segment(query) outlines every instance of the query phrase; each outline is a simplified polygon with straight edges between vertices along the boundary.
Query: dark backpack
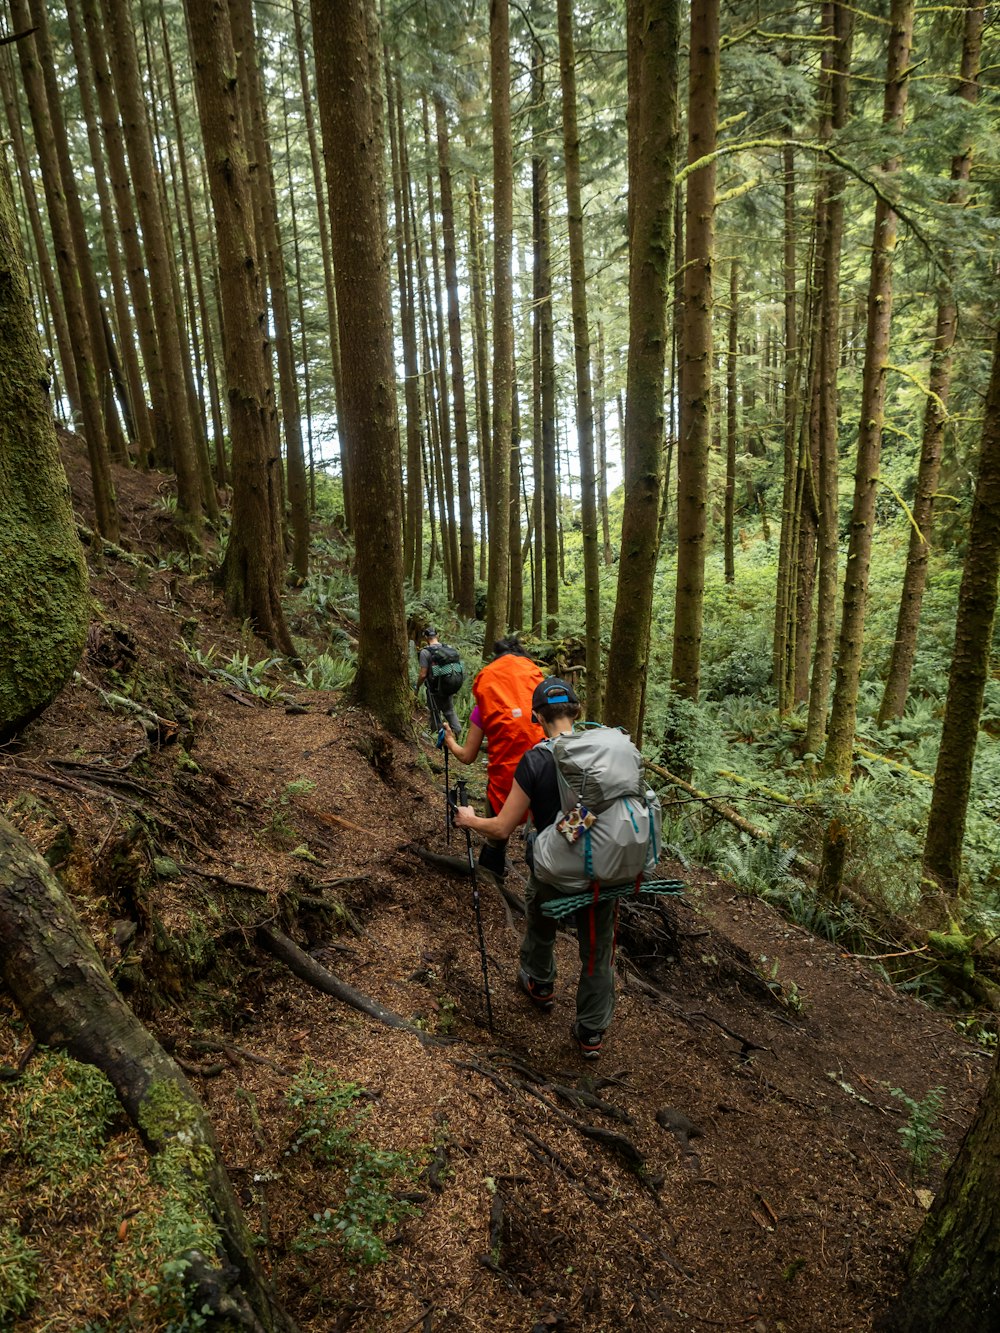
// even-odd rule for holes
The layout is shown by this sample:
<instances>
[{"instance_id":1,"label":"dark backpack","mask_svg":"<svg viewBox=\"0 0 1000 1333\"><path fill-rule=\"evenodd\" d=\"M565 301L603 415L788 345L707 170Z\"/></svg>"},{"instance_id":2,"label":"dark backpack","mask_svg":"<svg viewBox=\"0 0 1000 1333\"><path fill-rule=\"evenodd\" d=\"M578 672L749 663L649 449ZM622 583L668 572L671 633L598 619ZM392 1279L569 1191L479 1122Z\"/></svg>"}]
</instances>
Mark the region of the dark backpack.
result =
<instances>
[{"instance_id":1,"label":"dark backpack","mask_svg":"<svg viewBox=\"0 0 1000 1333\"><path fill-rule=\"evenodd\" d=\"M458 651L452 647L441 643L429 647L430 661L428 680L431 689L438 695L452 695L457 693L464 682L464 670Z\"/></svg>"}]
</instances>

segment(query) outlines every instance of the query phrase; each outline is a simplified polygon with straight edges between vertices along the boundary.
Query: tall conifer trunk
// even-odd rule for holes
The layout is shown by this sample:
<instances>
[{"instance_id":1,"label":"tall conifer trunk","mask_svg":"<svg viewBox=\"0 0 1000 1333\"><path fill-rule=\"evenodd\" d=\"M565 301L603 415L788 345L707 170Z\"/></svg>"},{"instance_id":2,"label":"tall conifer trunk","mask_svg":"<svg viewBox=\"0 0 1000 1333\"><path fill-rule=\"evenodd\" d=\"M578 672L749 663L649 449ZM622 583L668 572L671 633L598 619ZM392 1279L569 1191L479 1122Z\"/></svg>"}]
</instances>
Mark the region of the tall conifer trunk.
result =
<instances>
[{"instance_id":1,"label":"tall conifer trunk","mask_svg":"<svg viewBox=\"0 0 1000 1333\"><path fill-rule=\"evenodd\" d=\"M707 489L711 407L712 332L712 268L714 257L715 163L714 158L687 177L685 300L678 469L678 544L672 675L673 689L682 697L697 701L699 691L707 517ZM719 84L719 0L692 0L689 73L688 164L694 163L716 149Z\"/></svg>"},{"instance_id":2,"label":"tall conifer trunk","mask_svg":"<svg viewBox=\"0 0 1000 1333\"><path fill-rule=\"evenodd\" d=\"M562 105L563 135L566 180L574 351L576 379L576 423L581 472L581 502L586 638L586 714L591 721L602 720L602 686L599 546L594 449L594 415L591 379L591 359L587 301L583 211L580 177L580 143L577 119L576 72L571 0L557 0Z\"/></svg>"},{"instance_id":3,"label":"tall conifer trunk","mask_svg":"<svg viewBox=\"0 0 1000 1333\"><path fill-rule=\"evenodd\" d=\"M91 472L98 530L109 540L118 541L119 519L104 430L104 419L87 318L77 276L76 259L70 225L55 152L45 88L33 35L26 35L16 43L38 152L50 226L69 333L73 349L80 391L83 426ZM10 0L11 19L16 31L26 32L33 27L26 0Z\"/></svg>"},{"instance_id":4,"label":"tall conifer trunk","mask_svg":"<svg viewBox=\"0 0 1000 1333\"><path fill-rule=\"evenodd\" d=\"M730 262L730 298L728 318L728 342L726 364L726 469L724 515L724 575L726 583L733 583L735 579L734 536L734 521L737 419L737 391L739 291L739 263L734 257Z\"/></svg>"},{"instance_id":5,"label":"tall conifer trunk","mask_svg":"<svg viewBox=\"0 0 1000 1333\"><path fill-rule=\"evenodd\" d=\"M411 705L407 679L407 642L404 613L398 432L389 285L389 262L385 223L382 134L372 101L382 95L377 41L373 53L370 32L377 32L377 23L364 0L313 0L319 103L333 210L331 218L331 238L337 285L344 386L343 427L351 439L361 629L355 695L389 729L401 735L409 730Z\"/></svg>"},{"instance_id":6,"label":"tall conifer trunk","mask_svg":"<svg viewBox=\"0 0 1000 1333\"><path fill-rule=\"evenodd\" d=\"M677 61L680 35L678 0L632 0L628 7L629 25L630 93L635 84L635 132L629 132L629 330L628 381L624 452L625 495L617 592L605 693L604 721L638 735L642 703L642 681L646 673L653 588L658 550L663 431L663 397L675 165L678 145Z\"/></svg>"},{"instance_id":7,"label":"tall conifer trunk","mask_svg":"<svg viewBox=\"0 0 1000 1333\"><path fill-rule=\"evenodd\" d=\"M864 627L879 469L892 309L892 265L898 218L882 194L877 202L873 240L865 360L862 390L855 486L835 685L827 744L822 766L822 774L848 785L851 774ZM898 133L902 131L909 84L908 78L914 13L914 0L892 0L883 122ZM895 157L884 164L884 175L898 171L900 162Z\"/></svg>"},{"instance_id":8,"label":"tall conifer trunk","mask_svg":"<svg viewBox=\"0 0 1000 1333\"><path fill-rule=\"evenodd\" d=\"M508 0L490 0L490 73L494 192L494 302L492 378L493 386L492 497L489 531L489 569L485 637L486 651L505 632L510 583L508 509L510 498L510 439L513 381L513 310L511 265L513 237L513 154L510 117L510 61Z\"/></svg>"},{"instance_id":9,"label":"tall conifer trunk","mask_svg":"<svg viewBox=\"0 0 1000 1333\"><path fill-rule=\"evenodd\" d=\"M924 411L922 442L907 559L894 642L878 719L880 725L904 713L915 653L923 596L926 584L936 497L940 473L951 381L952 351L956 334L958 311L951 280L945 279L940 286L927 396ZM977 100L977 81L985 10L980 0L966 0L966 15L958 95L971 104ZM971 168L971 151L965 150L956 155L951 164L952 203L958 205L965 196Z\"/></svg>"}]
</instances>

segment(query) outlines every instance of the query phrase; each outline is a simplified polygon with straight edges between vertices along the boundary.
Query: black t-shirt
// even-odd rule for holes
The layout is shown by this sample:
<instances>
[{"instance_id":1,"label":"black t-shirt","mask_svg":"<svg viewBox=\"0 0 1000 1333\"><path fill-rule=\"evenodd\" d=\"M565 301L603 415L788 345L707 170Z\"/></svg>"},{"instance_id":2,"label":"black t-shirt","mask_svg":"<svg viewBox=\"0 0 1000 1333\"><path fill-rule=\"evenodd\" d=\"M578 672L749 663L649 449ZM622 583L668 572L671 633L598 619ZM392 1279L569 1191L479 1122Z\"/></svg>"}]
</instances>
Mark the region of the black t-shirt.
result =
<instances>
[{"instance_id":1,"label":"black t-shirt","mask_svg":"<svg viewBox=\"0 0 1000 1333\"><path fill-rule=\"evenodd\" d=\"M532 819L536 829L540 831L554 823L562 811L555 760L550 749L544 746L536 746L525 753L519 762L513 779L529 797Z\"/></svg>"}]
</instances>

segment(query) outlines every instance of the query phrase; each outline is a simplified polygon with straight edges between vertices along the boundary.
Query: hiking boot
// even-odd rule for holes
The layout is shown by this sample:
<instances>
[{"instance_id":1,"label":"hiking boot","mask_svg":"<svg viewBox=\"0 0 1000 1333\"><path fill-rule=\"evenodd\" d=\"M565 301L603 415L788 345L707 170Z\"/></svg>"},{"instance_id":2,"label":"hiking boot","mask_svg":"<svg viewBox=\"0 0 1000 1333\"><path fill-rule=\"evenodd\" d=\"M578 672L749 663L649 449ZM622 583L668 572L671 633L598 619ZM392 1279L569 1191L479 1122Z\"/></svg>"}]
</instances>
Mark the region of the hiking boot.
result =
<instances>
[{"instance_id":1,"label":"hiking boot","mask_svg":"<svg viewBox=\"0 0 1000 1333\"><path fill-rule=\"evenodd\" d=\"M588 1060L595 1060L599 1058L601 1051L603 1033L598 1031L590 1031L581 1027L577 1021L571 1026L571 1036L581 1055Z\"/></svg>"},{"instance_id":2,"label":"hiking boot","mask_svg":"<svg viewBox=\"0 0 1000 1333\"><path fill-rule=\"evenodd\" d=\"M543 983L536 981L522 967L518 972L517 980L520 988L532 1002L535 1007L544 1012L549 1012L554 1006L554 988L552 983Z\"/></svg>"}]
</instances>

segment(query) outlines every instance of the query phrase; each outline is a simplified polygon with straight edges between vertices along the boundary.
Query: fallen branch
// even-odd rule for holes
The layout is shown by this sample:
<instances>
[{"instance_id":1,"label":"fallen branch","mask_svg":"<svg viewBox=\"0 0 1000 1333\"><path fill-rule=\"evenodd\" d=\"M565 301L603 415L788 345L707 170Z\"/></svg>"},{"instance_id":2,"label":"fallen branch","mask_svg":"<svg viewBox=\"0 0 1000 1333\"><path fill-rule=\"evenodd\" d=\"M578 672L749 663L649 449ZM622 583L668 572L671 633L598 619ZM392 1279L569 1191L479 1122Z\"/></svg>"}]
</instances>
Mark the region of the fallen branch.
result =
<instances>
[{"instance_id":1,"label":"fallen branch","mask_svg":"<svg viewBox=\"0 0 1000 1333\"><path fill-rule=\"evenodd\" d=\"M421 1030L408 1020L385 1008L341 980L311 957L281 931L271 926L262 925L257 928L257 939L262 946L282 962L299 978L315 988L366 1014L388 1027L413 1034L424 1044L440 1040Z\"/></svg>"}]
</instances>

